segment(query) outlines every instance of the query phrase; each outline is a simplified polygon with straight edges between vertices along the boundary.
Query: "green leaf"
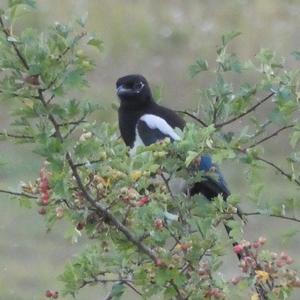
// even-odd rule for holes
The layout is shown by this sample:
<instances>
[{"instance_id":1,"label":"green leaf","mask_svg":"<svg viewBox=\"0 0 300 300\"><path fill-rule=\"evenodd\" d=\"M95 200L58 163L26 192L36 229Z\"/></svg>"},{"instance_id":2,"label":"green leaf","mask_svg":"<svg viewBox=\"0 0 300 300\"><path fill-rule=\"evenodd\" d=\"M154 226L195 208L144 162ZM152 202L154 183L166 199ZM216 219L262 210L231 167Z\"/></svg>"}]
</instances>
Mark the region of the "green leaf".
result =
<instances>
[{"instance_id":1,"label":"green leaf","mask_svg":"<svg viewBox=\"0 0 300 300\"><path fill-rule=\"evenodd\" d=\"M198 74L203 71L207 71L208 69L208 65L207 61L202 59L203 58L198 58L200 59L197 59L195 64L194 64L189 67L189 71L191 78L195 77Z\"/></svg>"},{"instance_id":2,"label":"green leaf","mask_svg":"<svg viewBox=\"0 0 300 300\"><path fill-rule=\"evenodd\" d=\"M291 134L290 143L292 147L293 148L295 149L300 140L300 130L296 130Z\"/></svg>"},{"instance_id":3,"label":"green leaf","mask_svg":"<svg viewBox=\"0 0 300 300\"><path fill-rule=\"evenodd\" d=\"M230 32L223 35L222 36L222 42L223 46L226 46L228 43L241 34L241 32L233 31Z\"/></svg>"},{"instance_id":4,"label":"green leaf","mask_svg":"<svg viewBox=\"0 0 300 300\"><path fill-rule=\"evenodd\" d=\"M99 39L94 37L90 37L87 44L97 48L101 53L103 49L103 41L102 41Z\"/></svg>"},{"instance_id":5,"label":"green leaf","mask_svg":"<svg viewBox=\"0 0 300 300\"><path fill-rule=\"evenodd\" d=\"M67 85L71 87L76 87L78 88L82 86L85 81L83 79L83 75L81 71L77 70L74 70L70 72L66 75L65 82L64 80L65 85Z\"/></svg>"},{"instance_id":6,"label":"green leaf","mask_svg":"<svg viewBox=\"0 0 300 300\"><path fill-rule=\"evenodd\" d=\"M8 6L11 7L18 5L27 5L33 8L37 7L36 6L36 1L34 0L9 0L8 2Z\"/></svg>"},{"instance_id":7,"label":"green leaf","mask_svg":"<svg viewBox=\"0 0 300 300\"><path fill-rule=\"evenodd\" d=\"M32 199L26 198L28 197L20 197L19 200L20 207L27 208L29 209L32 208Z\"/></svg>"},{"instance_id":8,"label":"green leaf","mask_svg":"<svg viewBox=\"0 0 300 300\"><path fill-rule=\"evenodd\" d=\"M86 25L86 24L88 17L88 12L85 13L81 16L76 19L76 21L81 27L85 27Z\"/></svg>"},{"instance_id":9,"label":"green leaf","mask_svg":"<svg viewBox=\"0 0 300 300\"><path fill-rule=\"evenodd\" d=\"M199 156L199 153L192 151L188 151L188 154L186 158L185 163L185 164L187 168L191 163L192 161L196 159L197 156Z\"/></svg>"},{"instance_id":10,"label":"green leaf","mask_svg":"<svg viewBox=\"0 0 300 300\"><path fill-rule=\"evenodd\" d=\"M293 55L296 60L300 60L300 51L295 51L291 53Z\"/></svg>"},{"instance_id":11,"label":"green leaf","mask_svg":"<svg viewBox=\"0 0 300 300\"><path fill-rule=\"evenodd\" d=\"M112 286L111 295L112 299L117 300L122 298L120 297L124 294L125 290L124 284L120 283L116 283Z\"/></svg>"}]
</instances>

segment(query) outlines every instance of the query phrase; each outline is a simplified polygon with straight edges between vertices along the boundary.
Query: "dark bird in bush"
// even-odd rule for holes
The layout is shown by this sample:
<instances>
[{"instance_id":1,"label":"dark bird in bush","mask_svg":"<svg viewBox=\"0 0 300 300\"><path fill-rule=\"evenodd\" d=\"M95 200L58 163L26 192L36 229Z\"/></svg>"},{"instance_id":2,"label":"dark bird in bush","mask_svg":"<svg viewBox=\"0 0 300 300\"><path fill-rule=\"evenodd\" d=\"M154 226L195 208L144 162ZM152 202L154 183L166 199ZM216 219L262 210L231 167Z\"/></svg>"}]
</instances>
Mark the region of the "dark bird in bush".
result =
<instances>
[{"instance_id":1,"label":"dark bird in bush","mask_svg":"<svg viewBox=\"0 0 300 300\"><path fill-rule=\"evenodd\" d=\"M117 94L120 100L120 106L118 111L119 119L119 126L122 137L127 146L131 147L131 152L134 153L137 147L141 145L147 146L158 141L168 137L172 142L181 139L174 129L177 127L182 130L185 125L185 121L172 110L157 104L154 100L149 86L147 81L143 76L134 74L125 76L118 79L116 83ZM201 182L196 182L190 189L190 194L193 195L200 193L205 196L209 201L221 194L225 201L230 194L227 184L218 166L214 164L209 154L203 154L199 160L198 167L204 174L213 171L217 177L213 178L206 174ZM228 233L230 232L230 228L225 226ZM238 208L238 213L240 216L240 211Z\"/></svg>"}]
</instances>

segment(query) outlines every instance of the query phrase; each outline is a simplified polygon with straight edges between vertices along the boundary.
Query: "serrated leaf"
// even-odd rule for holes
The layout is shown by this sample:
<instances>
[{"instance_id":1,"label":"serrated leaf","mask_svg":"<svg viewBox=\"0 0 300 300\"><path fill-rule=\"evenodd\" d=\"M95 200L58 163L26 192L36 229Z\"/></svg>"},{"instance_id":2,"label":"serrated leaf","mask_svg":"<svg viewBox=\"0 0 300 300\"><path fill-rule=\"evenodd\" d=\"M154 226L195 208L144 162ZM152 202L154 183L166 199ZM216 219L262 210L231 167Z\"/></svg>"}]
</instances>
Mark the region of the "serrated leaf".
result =
<instances>
[{"instance_id":1,"label":"serrated leaf","mask_svg":"<svg viewBox=\"0 0 300 300\"><path fill-rule=\"evenodd\" d=\"M207 61L201 58L200 58L196 60L195 64L194 64L189 67L189 71L191 78L195 77L198 74L203 71L207 71L208 69L208 65Z\"/></svg>"},{"instance_id":2,"label":"serrated leaf","mask_svg":"<svg viewBox=\"0 0 300 300\"><path fill-rule=\"evenodd\" d=\"M85 12L84 14L76 19L76 21L81 27L85 27L86 25L86 24L88 17L88 12Z\"/></svg>"},{"instance_id":3,"label":"serrated leaf","mask_svg":"<svg viewBox=\"0 0 300 300\"><path fill-rule=\"evenodd\" d=\"M226 46L228 43L241 34L241 32L233 31L230 32L223 35L222 36L222 42L223 46Z\"/></svg>"},{"instance_id":4,"label":"serrated leaf","mask_svg":"<svg viewBox=\"0 0 300 300\"><path fill-rule=\"evenodd\" d=\"M103 49L103 41L102 41L99 39L94 37L90 37L87 44L91 46L96 47L101 53Z\"/></svg>"}]
</instances>

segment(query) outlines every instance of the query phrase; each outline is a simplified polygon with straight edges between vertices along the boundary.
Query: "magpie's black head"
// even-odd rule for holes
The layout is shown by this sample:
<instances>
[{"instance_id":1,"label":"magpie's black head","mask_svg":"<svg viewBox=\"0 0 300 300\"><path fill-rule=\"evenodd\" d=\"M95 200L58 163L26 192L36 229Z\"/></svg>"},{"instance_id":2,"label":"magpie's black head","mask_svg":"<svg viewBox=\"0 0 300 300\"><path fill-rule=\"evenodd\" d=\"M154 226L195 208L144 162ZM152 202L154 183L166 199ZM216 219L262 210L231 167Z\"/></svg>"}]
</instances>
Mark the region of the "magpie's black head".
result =
<instances>
[{"instance_id":1,"label":"magpie's black head","mask_svg":"<svg viewBox=\"0 0 300 300\"><path fill-rule=\"evenodd\" d=\"M152 101L152 96L150 88L146 79L142 75L135 74L129 75L119 78L116 83L117 95L121 101L121 105L134 108L138 107L142 107L146 105Z\"/></svg>"}]
</instances>

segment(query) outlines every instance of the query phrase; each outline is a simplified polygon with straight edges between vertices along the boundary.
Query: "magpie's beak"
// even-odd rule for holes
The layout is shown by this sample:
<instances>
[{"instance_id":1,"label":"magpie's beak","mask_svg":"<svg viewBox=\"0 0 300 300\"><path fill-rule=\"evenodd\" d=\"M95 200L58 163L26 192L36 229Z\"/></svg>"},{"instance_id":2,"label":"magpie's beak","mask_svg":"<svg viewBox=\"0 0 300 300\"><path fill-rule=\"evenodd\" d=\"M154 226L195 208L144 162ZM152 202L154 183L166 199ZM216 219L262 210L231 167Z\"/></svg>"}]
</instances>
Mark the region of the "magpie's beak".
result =
<instances>
[{"instance_id":1,"label":"magpie's beak","mask_svg":"<svg viewBox=\"0 0 300 300\"><path fill-rule=\"evenodd\" d=\"M125 87L123 86L125 85L120 85L117 89L117 95L120 96L128 94L128 93L132 92L132 90Z\"/></svg>"}]
</instances>

